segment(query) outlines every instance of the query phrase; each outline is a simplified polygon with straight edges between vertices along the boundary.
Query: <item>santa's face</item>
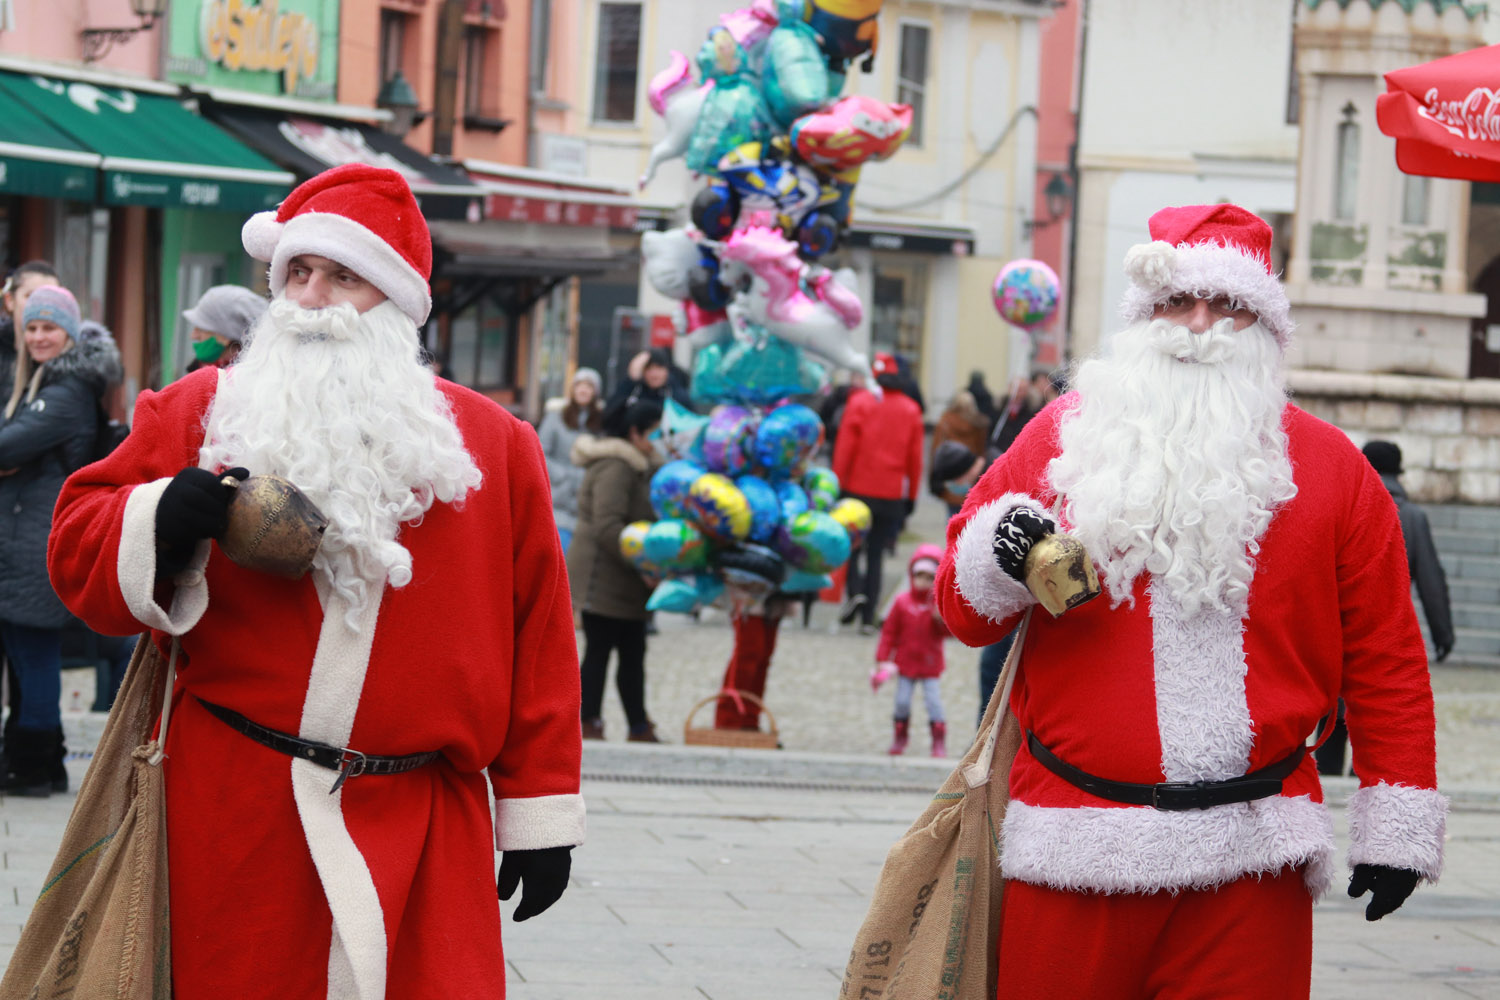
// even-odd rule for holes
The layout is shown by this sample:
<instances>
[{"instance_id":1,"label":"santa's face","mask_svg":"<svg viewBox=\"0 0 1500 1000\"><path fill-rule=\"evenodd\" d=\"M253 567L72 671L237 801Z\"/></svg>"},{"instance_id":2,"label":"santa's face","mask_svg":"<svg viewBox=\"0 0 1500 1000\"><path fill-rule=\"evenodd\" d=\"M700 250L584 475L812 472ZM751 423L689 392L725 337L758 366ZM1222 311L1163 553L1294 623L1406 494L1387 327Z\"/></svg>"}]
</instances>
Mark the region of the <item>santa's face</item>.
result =
<instances>
[{"instance_id":1,"label":"santa's face","mask_svg":"<svg viewBox=\"0 0 1500 1000\"><path fill-rule=\"evenodd\" d=\"M386 295L364 278L346 266L326 257L309 254L293 256L288 264L286 284L281 296L303 309L316 310L347 303L363 314L387 299Z\"/></svg>"},{"instance_id":2,"label":"santa's face","mask_svg":"<svg viewBox=\"0 0 1500 1000\"><path fill-rule=\"evenodd\" d=\"M1153 318L1165 319L1174 325L1184 327L1196 334L1202 334L1224 319L1230 319L1236 332L1244 330L1257 321L1256 315L1233 298L1226 296L1220 296L1207 299L1179 293L1154 307Z\"/></svg>"}]
</instances>

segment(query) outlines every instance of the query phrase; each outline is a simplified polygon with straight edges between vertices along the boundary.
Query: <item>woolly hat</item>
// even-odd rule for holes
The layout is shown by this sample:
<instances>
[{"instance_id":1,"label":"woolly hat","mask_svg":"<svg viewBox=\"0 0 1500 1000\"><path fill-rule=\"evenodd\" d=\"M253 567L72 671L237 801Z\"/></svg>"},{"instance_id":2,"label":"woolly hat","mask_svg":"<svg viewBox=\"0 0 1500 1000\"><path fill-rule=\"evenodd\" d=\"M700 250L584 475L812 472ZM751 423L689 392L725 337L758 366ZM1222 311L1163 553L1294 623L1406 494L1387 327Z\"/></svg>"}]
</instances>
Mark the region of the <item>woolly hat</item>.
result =
<instances>
[{"instance_id":1,"label":"woolly hat","mask_svg":"<svg viewBox=\"0 0 1500 1000\"><path fill-rule=\"evenodd\" d=\"M875 375L894 375L899 373L899 368L897 360L893 354L886 352L877 352L874 357L872 370Z\"/></svg>"},{"instance_id":2,"label":"woolly hat","mask_svg":"<svg viewBox=\"0 0 1500 1000\"><path fill-rule=\"evenodd\" d=\"M242 244L252 257L270 263L270 288L274 297L285 288L289 259L302 253L325 257L343 264L380 290L420 327L432 309L429 283L433 261L429 228L405 179L397 171L360 164L345 164L316 175L295 188L276 211L256 213L243 225Z\"/></svg>"},{"instance_id":3,"label":"woolly hat","mask_svg":"<svg viewBox=\"0 0 1500 1000\"><path fill-rule=\"evenodd\" d=\"M266 310L268 306L266 299L247 288L234 285L218 285L206 290L194 307L181 313L183 317L192 327L223 337L235 343L242 343L245 335Z\"/></svg>"},{"instance_id":4,"label":"woolly hat","mask_svg":"<svg viewBox=\"0 0 1500 1000\"><path fill-rule=\"evenodd\" d=\"M1163 208L1148 220L1152 243L1136 245L1126 253L1124 268L1132 283L1122 302L1122 315L1128 323L1150 318L1156 306L1181 293L1208 299L1227 295L1251 310L1284 350L1292 332L1288 301L1281 283L1271 270L1270 255L1272 232L1269 225L1251 212L1231 204Z\"/></svg>"},{"instance_id":5,"label":"woolly hat","mask_svg":"<svg viewBox=\"0 0 1500 1000\"><path fill-rule=\"evenodd\" d=\"M930 470L931 476L940 482L955 479L965 474L972 468L977 457L975 453L958 441L949 440L941 443L933 453Z\"/></svg>"},{"instance_id":6,"label":"woolly hat","mask_svg":"<svg viewBox=\"0 0 1500 1000\"><path fill-rule=\"evenodd\" d=\"M582 381L588 382L594 387L596 395L602 392L602 377L598 371L590 367L585 366L577 369L574 373L570 385Z\"/></svg>"},{"instance_id":7,"label":"woolly hat","mask_svg":"<svg viewBox=\"0 0 1500 1000\"><path fill-rule=\"evenodd\" d=\"M64 330L70 338L76 341L81 320L80 308L74 296L66 288L59 286L44 286L33 291L27 300L23 313L22 328L35 320L43 320L53 323Z\"/></svg>"},{"instance_id":8,"label":"woolly hat","mask_svg":"<svg viewBox=\"0 0 1500 1000\"><path fill-rule=\"evenodd\" d=\"M1398 475L1402 473L1402 453L1398 445L1392 442L1383 440L1372 440L1364 445L1362 452L1374 470L1378 473L1386 475Z\"/></svg>"}]
</instances>

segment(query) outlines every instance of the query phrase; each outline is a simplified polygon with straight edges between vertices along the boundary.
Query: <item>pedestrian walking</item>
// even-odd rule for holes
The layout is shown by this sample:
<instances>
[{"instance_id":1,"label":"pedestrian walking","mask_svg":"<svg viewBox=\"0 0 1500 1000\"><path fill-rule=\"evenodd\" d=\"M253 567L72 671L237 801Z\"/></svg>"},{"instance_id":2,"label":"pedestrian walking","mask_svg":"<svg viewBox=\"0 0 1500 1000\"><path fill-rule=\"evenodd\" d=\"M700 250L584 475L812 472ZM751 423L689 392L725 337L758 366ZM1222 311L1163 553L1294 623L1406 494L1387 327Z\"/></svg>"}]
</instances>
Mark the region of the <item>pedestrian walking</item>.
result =
<instances>
[{"instance_id":1,"label":"pedestrian walking","mask_svg":"<svg viewBox=\"0 0 1500 1000\"><path fill-rule=\"evenodd\" d=\"M120 634L149 627L157 648L182 647L164 767L171 920L170 979L177 1000L254 996L501 1000L506 990L499 901L521 891L515 919L527 919L554 904L568 885L572 848L583 839L576 651L562 555L551 521L544 462L533 429L481 394L437 379L420 358L419 334L430 312L431 241L426 223L404 177L394 170L352 163L316 175L242 229L246 252L268 264L272 304L233 366L203 368L137 400L131 434L109 457L73 475L57 503L50 570L63 599L94 629ZM299 487L329 520L309 575L290 582L232 562L211 543L226 530L233 485L252 473L281 476Z\"/></svg>"},{"instance_id":2,"label":"pedestrian walking","mask_svg":"<svg viewBox=\"0 0 1500 1000\"><path fill-rule=\"evenodd\" d=\"M892 354L877 353L872 369L883 394L878 397L863 388L850 394L838 435L833 467L844 493L864 501L872 511L872 527L862 547L851 557L848 566L849 597L839 618L845 625L860 617L860 634L872 634L882 587L882 562L887 550L893 548L905 521L914 508L921 481L924 434L920 406L901 390L903 382Z\"/></svg>"},{"instance_id":3,"label":"pedestrian walking","mask_svg":"<svg viewBox=\"0 0 1500 1000\"><path fill-rule=\"evenodd\" d=\"M1441 663L1450 654L1454 644L1454 636L1446 577L1434 544L1427 515L1420 507L1412 503L1398 478L1402 472L1402 452L1397 444L1383 440L1370 440L1362 449L1364 456L1381 480L1396 506L1406 551L1408 570L1422 604L1434 650L1434 660ZM1344 716L1344 700L1340 699L1332 730L1314 753L1320 773L1339 775L1344 773L1348 734Z\"/></svg>"},{"instance_id":4,"label":"pedestrian walking","mask_svg":"<svg viewBox=\"0 0 1500 1000\"><path fill-rule=\"evenodd\" d=\"M206 290L195 305L181 314L190 325L190 338L194 359L186 368L189 373L202 366L227 367L237 359L247 337L268 307L268 300L250 289L234 285L217 285Z\"/></svg>"},{"instance_id":5,"label":"pedestrian walking","mask_svg":"<svg viewBox=\"0 0 1500 1000\"><path fill-rule=\"evenodd\" d=\"M876 691L892 676L896 676L895 703L893 715L893 741L888 751L889 755L902 755L908 747L912 703L915 690L921 688L931 733L931 757L946 757L946 719L942 703L939 680L945 668L943 641L950 634L941 617L935 600L934 583L943 552L940 546L921 544L913 553L908 566L909 587L897 595L883 624L876 652L876 666L870 677L872 689Z\"/></svg>"},{"instance_id":6,"label":"pedestrian walking","mask_svg":"<svg viewBox=\"0 0 1500 1000\"><path fill-rule=\"evenodd\" d=\"M566 556L574 606L581 614L585 650L580 665L582 681L581 720L585 739L604 739L602 708L609 658L616 654L616 686L627 718L629 742L659 742L645 706L648 599L652 588L620 551L620 534L629 523L655 518L648 491L651 475L663 462L649 438L662 420L662 404L654 399L641 399L607 408L602 419L603 437L580 436L573 446L573 461L585 470L578 496L578 513L574 537Z\"/></svg>"},{"instance_id":7,"label":"pedestrian walking","mask_svg":"<svg viewBox=\"0 0 1500 1000\"><path fill-rule=\"evenodd\" d=\"M538 427L538 434L546 460L553 502L553 511L564 551L569 548L577 519L578 494L585 471L571 460L573 445L581 434L597 435L601 432L602 406L600 399L602 380L598 372L589 367L581 367L573 374L566 397L547 401L545 414Z\"/></svg>"},{"instance_id":8,"label":"pedestrian walking","mask_svg":"<svg viewBox=\"0 0 1500 1000\"><path fill-rule=\"evenodd\" d=\"M1287 401L1284 353L1292 325L1287 295L1271 270L1271 227L1242 207L1222 204L1163 209L1150 219L1152 241L1127 252L1127 326L1078 369L1073 392L1043 409L981 480L951 523L937 590L945 622L966 644L987 646L1009 632L1037 601L1022 579L1034 541L1063 529L1083 544L1097 566L1103 594L1056 617L1032 612L1009 705L1023 734L1010 773L1000 862L1006 880L998 943L999 978L1007 995L1085 997L1208 996L1279 1000L1310 995L1313 902L1335 878L1333 829L1305 741L1342 691L1361 785L1349 798L1350 896L1371 895L1365 917L1376 920L1398 908L1421 881L1436 881L1442 868L1447 801L1436 789L1433 700L1396 511L1378 477L1344 434Z\"/></svg>"},{"instance_id":9,"label":"pedestrian walking","mask_svg":"<svg viewBox=\"0 0 1500 1000\"><path fill-rule=\"evenodd\" d=\"M120 380L120 356L111 339L79 338L80 310L72 294L60 286L40 286L28 295L22 314L22 343L0 434L0 507L11 520L0 538L0 634L18 682L19 704L7 742L6 792L40 798L68 788L60 708L63 629L72 618L47 578L47 554L53 509L68 474L90 462L100 421L100 401L109 385Z\"/></svg>"}]
</instances>

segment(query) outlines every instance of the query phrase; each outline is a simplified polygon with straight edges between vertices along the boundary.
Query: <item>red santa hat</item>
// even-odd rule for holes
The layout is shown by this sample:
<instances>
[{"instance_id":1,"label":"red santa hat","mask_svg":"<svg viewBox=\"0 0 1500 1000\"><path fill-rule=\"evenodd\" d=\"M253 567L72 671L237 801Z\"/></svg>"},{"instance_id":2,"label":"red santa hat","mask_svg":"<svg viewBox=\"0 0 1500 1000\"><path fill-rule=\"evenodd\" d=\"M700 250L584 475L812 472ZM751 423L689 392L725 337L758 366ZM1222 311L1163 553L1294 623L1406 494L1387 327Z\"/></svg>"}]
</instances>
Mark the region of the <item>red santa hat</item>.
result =
<instances>
[{"instance_id":1,"label":"red santa hat","mask_svg":"<svg viewBox=\"0 0 1500 1000\"><path fill-rule=\"evenodd\" d=\"M1122 303L1122 314L1128 323L1150 318L1156 306L1179 294L1203 298L1230 297L1252 311L1284 350L1293 328L1287 297L1270 264L1271 227L1256 215L1234 204L1166 207L1149 218L1150 243L1133 246L1125 256L1125 271L1132 283Z\"/></svg>"},{"instance_id":2,"label":"red santa hat","mask_svg":"<svg viewBox=\"0 0 1500 1000\"><path fill-rule=\"evenodd\" d=\"M397 171L361 164L345 164L316 175L295 188L276 210L254 214L241 229L243 246L252 257L270 263L270 290L278 296L285 285L290 258L309 253L342 263L380 290L420 327L432 310L429 283L432 263L431 237L425 220L405 179Z\"/></svg>"}]
</instances>

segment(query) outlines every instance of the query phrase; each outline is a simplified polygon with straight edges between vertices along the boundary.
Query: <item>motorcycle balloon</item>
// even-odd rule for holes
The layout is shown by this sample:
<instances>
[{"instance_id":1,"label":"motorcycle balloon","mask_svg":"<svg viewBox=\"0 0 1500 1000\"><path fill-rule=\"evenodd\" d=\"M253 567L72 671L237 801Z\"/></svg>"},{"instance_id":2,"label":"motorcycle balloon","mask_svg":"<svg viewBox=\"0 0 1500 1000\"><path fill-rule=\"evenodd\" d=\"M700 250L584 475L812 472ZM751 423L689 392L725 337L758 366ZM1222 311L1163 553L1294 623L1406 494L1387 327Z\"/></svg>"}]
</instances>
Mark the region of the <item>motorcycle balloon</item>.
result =
<instances>
[{"instance_id":1,"label":"motorcycle balloon","mask_svg":"<svg viewBox=\"0 0 1500 1000\"><path fill-rule=\"evenodd\" d=\"M713 183L699 192L693 199L690 210L691 221L709 240L721 240L727 238L733 230L739 211L739 196L728 184Z\"/></svg>"},{"instance_id":2,"label":"motorcycle balloon","mask_svg":"<svg viewBox=\"0 0 1500 1000\"><path fill-rule=\"evenodd\" d=\"M803 219L797 230L797 240L802 258L809 260L814 260L823 256L837 248L841 234L842 228L835 217L825 212L813 212Z\"/></svg>"},{"instance_id":3,"label":"motorcycle balloon","mask_svg":"<svg viewBox=\"0 0 1500 1000\"><path fill-rule=\"evenodd\" d=\"M732 297L730 291L719 279L717 266L711 268L701 263L690 268L688 272L688 290L691 298L700 308L710 311L721 311L726 308Z\"/></svg>"}]
</instances>

